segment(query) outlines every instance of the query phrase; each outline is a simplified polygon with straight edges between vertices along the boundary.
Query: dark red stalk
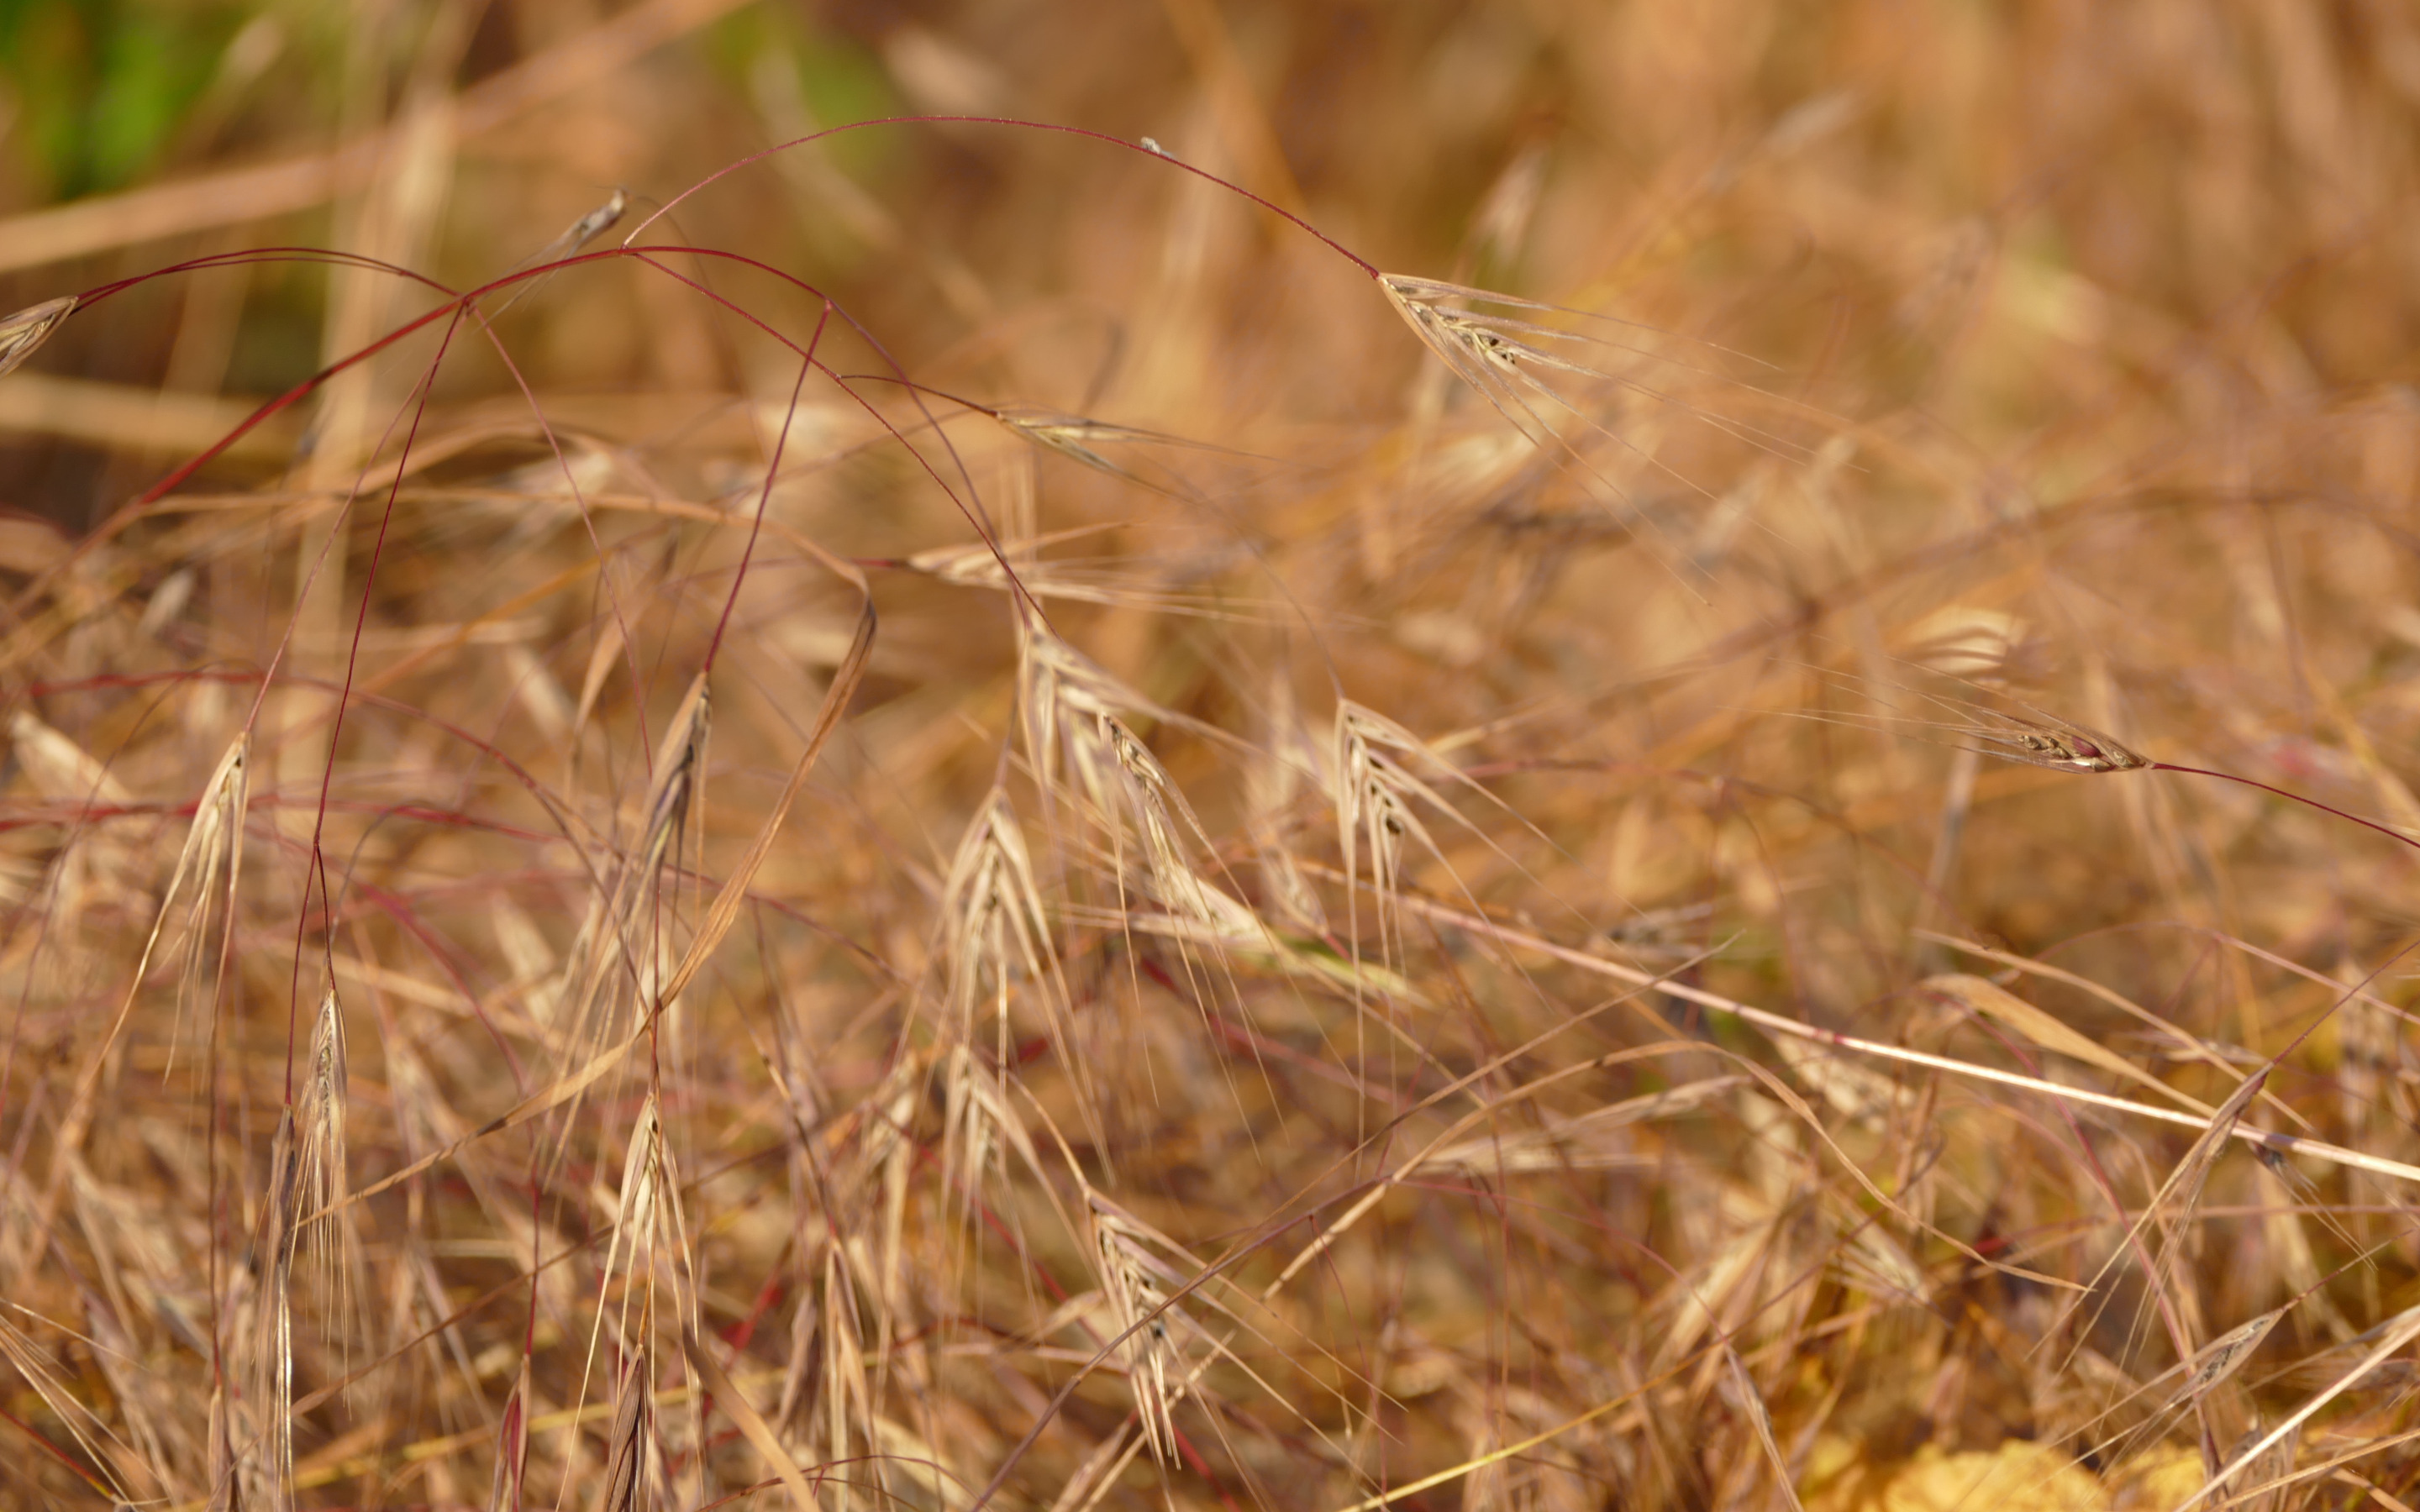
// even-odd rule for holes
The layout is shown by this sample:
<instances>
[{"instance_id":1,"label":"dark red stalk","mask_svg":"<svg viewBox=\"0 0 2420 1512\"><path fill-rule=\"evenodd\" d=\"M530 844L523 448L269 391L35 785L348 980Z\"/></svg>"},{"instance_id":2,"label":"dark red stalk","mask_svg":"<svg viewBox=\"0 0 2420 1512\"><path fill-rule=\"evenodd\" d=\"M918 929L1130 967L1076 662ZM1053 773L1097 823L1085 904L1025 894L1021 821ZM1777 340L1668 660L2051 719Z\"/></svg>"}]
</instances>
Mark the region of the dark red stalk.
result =
<instances>
[{"instance_id":1,"label":"dark red stalk","mask_svg":"<svg viewBox=\"0 0 2420 1512\"><path fill-rule=\"evenodd\" d=\"M2324 802L2253 779L2215 770L2157 761L2147 761L2143 769L2202 776L2254 788L2375 831L2411 848L2420 851L2420 840L2380 823L2336 808Z\"/></svg>"}]
</instances>

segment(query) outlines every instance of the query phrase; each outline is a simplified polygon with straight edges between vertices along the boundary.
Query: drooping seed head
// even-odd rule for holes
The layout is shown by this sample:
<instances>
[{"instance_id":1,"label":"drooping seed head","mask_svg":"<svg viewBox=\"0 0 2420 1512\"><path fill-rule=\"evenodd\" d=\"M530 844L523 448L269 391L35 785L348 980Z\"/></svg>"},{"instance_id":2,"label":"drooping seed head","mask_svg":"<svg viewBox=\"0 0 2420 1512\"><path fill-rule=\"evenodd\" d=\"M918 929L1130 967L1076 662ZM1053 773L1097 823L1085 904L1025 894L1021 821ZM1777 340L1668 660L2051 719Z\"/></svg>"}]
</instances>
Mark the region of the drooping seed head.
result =
<instances>
[{"instance_id":1,"label":"drooping seed head","mask_svg":"<svg viewBox=\"0 0 2420 1512\"><path fill-rule=\"evenodd\" d=\"M2069 766L2081 771L2097 773L2141 769L2150 764L2149 760L2097 732L2087 734L2079 727L2070 725L2063 729L2038 727L2021 730L2007 737L2015 749L2006 752L2015 759L2030 761L2035 764Z\"/></svg>"},{"instance_id":2,"label":"drooping seed head","mask_svg":"<svg viewBox=\"0 0 2420 1512\"><path fill-rule=\"evenodd\" d=\"M25 308L0 319L0 376L5 376L20 367L75 309L79 301L78 296L67 296Z\"/></svg>"}]
</instances>

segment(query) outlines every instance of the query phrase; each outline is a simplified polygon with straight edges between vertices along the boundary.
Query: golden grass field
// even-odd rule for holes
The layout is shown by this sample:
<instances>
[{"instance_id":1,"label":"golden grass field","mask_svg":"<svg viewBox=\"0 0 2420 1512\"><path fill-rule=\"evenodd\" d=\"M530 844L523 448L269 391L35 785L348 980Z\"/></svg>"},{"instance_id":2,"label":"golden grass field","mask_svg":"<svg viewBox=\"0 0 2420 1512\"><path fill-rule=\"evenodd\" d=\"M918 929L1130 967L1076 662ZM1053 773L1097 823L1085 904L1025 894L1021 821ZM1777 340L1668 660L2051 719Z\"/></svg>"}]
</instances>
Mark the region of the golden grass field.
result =
<instances>
[{"instance_id":1,"label":"golden grass field","mask_svg":"<svg viewBox=\"0 0 2420 1512\"><path fill-rule=\"evenodd\" d=\"M1232 1512L2378 1508L2420 1504L2420 12L2381 1L1700 4L603 0L160 8L126 3L1 16L0 324L0 1506ZM69 65L125 56L189 81L162 126Z\"/></svg>"}]
</instances>

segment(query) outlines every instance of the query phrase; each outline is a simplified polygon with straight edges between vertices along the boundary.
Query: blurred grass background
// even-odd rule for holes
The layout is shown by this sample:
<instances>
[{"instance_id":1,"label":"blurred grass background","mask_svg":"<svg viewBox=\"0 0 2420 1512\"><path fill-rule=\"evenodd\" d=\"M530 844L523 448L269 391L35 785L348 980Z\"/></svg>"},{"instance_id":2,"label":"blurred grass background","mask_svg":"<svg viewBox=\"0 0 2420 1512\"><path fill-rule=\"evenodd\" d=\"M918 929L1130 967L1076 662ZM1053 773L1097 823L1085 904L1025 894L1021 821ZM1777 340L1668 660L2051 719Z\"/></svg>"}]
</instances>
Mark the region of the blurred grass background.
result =
<instances>
[{"instance_id":1,"label":"blurred grass background","mask_svg":"<svg viewBox=\"0 0 2420 1512\"><path fill-rule=\"evenodd\" d=\"M2103 1065L1995 1018L1978 975L2214 1106L2266 1058L2277 1103L2247 1117L2392 1162L2419 1157L2409 850L2269 795L1973 761L1890 703L1898 686L2009 696L2172 761L2216 766L2420 832L2420 11L2387 3L0 3L0 306L16 309L185 259L269 246L339 248L473 287L539 253L619 188L625 227L753 151L889 114L1004 115L1153 139L1393 271L1450 279L1634 324L1589 332L1610 379L1559 376L1601 427L1534 449L1459 385L1347 259L1208 183L1099 143L966 124L902 125L791 151L687 200L649 239L740 253L811 282L858 323L830 351L945 393L1133 426L1116 468L993 432L964 440L971 489L1005 532L1088 531L1017 555L1053 625L1130 696L1125 717L1199 811L1194 864L1309 953L1203 947L1134 850L1141 823L1013 738L1032 627L977 554L979 539L870 416L920 424L896 386L787 406L795 368L737 314L627 258L488 308L568 467L530 424L515 370L466 340L431 379L432 418L391 533L355 482L401 465L389 429L435 348L422 339L232 449L157 508L130 501L254 407L441 301L417 285L261 261L147 282L79 312L0 393L8 796L10 1459L26 1504L485 1505L533 1289L517 1268L625 1223L640 1088L368 1205L358 1318L302 1309L298 1396L372 1365L367 1399L302 1412L286 1483L252 1449L259 1283L290 998L307 1024L322 961L352 1028L355 1185L512 1107L578 1047L554 1015L608 878L663 872L651 895L675 945L700 927L829 696L844 727L678 1045L648 1082L691 1182L688 1248L665 1279L833 1504L968 1506L997 1470L1008 1503L1073 1507L2170 1506L2333 1381L2420 1300L2408 1183L2325 1160L2220 1159L2205 1193L2161 1196L2190 1135L1749 1028L1725 999L1888 1045L2137 1097ZM1187 1269L1232 1243L1259 1293L1311 1229L1388 1182L1374 1211L1174 1412L1182 1451L1142 1452L1146 1368L1126 1355L1044 1410L1119 1328L1115 1255ZM1078 1000L1078 1055L1020 975L1009 1054L943 1012L953 859L998 783L1031 831ZM115 1042L106 1035L207 778L239 728L259 744L232 986L159 969ZM581 1351L635 1286L579 1258L530 1336L535 1414L591 1413L534 1449L532 1504L595 1505L613 1372ZM1340 872L1332 713L1364 703L1414 733L1401 766L1435 793L1385 928ZM2408 1365L2359 1377L2274 1462L2269 1506L2409 1506ZM719 667L710 776L684 861L648 848L656 745L701 664L737 560L733 524L792 419L768 545ZM666 1396L661 1505L717 1504L776 1474L730 1422L688 1425ZM1047 1155L967 1173L965 1049ZM2155 1414L2163 1376L2245 1319L2288 1308L2263 1352ZM810 543L861 562L884 625L864 679L845 685L852 598ZM815 302L768 275L712 270L747 313L799 332ZM1669 972L1697 996L1625 995L1586 961ZM112 1116L67 1149L78 1083L110 1088ZM1468 1080L1491 1149L1442 1143Z\"/></svg>"}]
</instances>

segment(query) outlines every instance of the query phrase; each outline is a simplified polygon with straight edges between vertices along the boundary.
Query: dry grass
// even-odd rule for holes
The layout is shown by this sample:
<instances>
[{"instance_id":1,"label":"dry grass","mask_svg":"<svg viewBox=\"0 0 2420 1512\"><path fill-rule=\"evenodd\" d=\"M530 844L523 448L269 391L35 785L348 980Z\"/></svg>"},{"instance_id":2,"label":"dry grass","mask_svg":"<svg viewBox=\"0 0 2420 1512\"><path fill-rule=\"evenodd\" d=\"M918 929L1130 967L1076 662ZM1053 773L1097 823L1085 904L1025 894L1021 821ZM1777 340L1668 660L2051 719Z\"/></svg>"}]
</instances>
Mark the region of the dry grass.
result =
<instances>
[{"instance_id":1,"label":"dry grass","mask_svg":"<svg viewBox=\"0 0 2420 1512\"><path fill-rule=\"evenodd\" d=\"M9 754L0 802L0 1500L10 1505L921 1508L2332 1508L2420 1503L2420 22L2386 6L1641 6L979 8L913 22L688 0L518 4L362 12L307 38L160 183L0 217L0 675ZM324 65L354 83L327 119L273 87ZM766 144L892 110L1083 127L926 120Z\"/></svg>"}]
</instances>

